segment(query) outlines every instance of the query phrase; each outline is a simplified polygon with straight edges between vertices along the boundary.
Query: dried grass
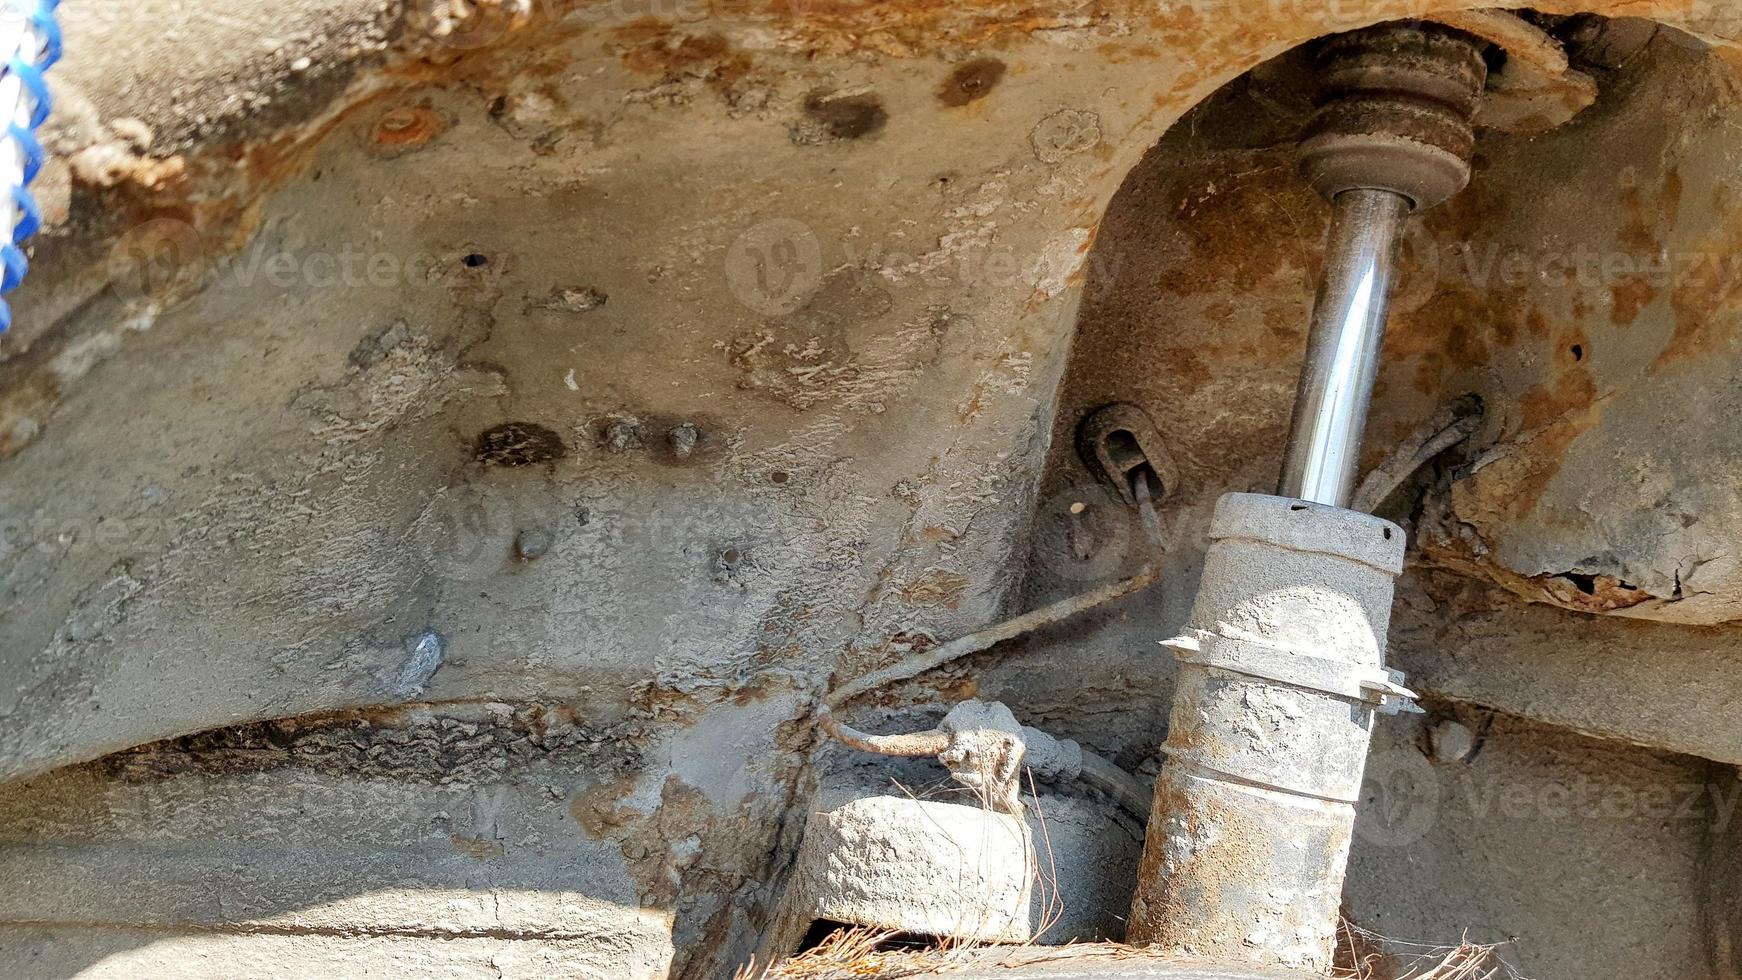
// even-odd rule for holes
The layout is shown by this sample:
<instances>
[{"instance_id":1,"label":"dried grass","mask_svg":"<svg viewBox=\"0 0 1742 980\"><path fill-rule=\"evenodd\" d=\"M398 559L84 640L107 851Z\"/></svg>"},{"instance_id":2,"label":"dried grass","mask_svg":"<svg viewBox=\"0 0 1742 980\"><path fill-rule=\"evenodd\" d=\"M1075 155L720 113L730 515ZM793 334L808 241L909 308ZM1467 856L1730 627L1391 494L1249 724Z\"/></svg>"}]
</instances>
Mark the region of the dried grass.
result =
<instances>
[{"instance_id":1,"label":"dried grass","mask_svg":"<svg viewBox=\"0 0 1742 980\"><path fill-rule=\"evenodd\" d=\"M1338 969L1332 975L1340 980L1528 980L1502 957L1502 950L1511 943L1477 944L1466 939L1455 946L1434 946L1391 939L1362 928L1343 918L1339 927Z\"/></svg>"},{"instance_id":2,"label":"dried grass","mask_svg":"<svg viewBox=\"0 0 1742 980\"><path fill-rule=\"evenodd\" d=\"M889 949L886 945L900 937L874 930L853 928L837 931L816 947L761 972L755 966L738 971L734 980L888 980L945 973L972 965L984 969L1010 968L1039 963L1076 963L1088 959L1114 960L1153 957L1152 953L1114 943L1090 943L1047 947L1031 945L997 946L978 943L945 943L921 949Z\"/></svg>"},{"instance_id":3,"label":"dried grass","mask_svg":"<svg viewBox=\"0 0 1742 980\"><path fill-rule=\"evenodd\" d=\"M1167 960L1154 952L1114 943L1087 943L1056 946L997 946L947 941L921 948L892 948L902 937L887 932L862 928L837 930L816 947L769 968L746 967L735 974L735 980L889 980L945 973L972 965L984 969L1008 968L1041 963L1078 964L1094 959L1113 962L1130 959ZM1454 946L1432 946L1389 939L1342 921L1338 965L1328 980L1527 980L1500 956L1504 944L1479 944L1466 941Z\"/></svg>"}]
</instances>

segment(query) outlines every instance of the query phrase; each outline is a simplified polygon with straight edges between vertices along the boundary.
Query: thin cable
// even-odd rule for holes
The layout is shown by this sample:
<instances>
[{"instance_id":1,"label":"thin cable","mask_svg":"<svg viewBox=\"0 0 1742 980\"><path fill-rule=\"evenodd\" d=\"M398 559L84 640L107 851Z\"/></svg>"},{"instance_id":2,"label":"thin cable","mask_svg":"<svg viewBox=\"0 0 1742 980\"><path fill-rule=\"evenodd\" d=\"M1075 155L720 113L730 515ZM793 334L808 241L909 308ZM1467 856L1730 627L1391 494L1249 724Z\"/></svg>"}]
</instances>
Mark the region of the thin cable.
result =
<instances>
[{"instance_id":1,"label":"thin cable","mask_svg":"<svg viewBox=\"0 0 1742 980\"><path fill-rule=\"evenodd\" d=\"M1370 514L1418 470L1432 459L1473 435L1483 422L1483 404L1477 396L1466 395L1445 406L1413 430L1385 460L1368 474L1351 500L1350 509Z\"/></svg>"},{"instance_id":2,"label":"thin cable","mask_svg":"<svg viewBox=\"0 0 1742 980\"><path fill-rule=\"evenodd\" d=\"M1104 792L1129 814L1141 822L1147 822L1152 810L1152 793L1143 783L1110 760L1086 748L1081 748L1082 765L1079 777L1082 781Z\"/></svg>"},{"instance_id":3,"label":"thin cable","mask_svg":"<svg viewBox=\"0 0 1742 980\"><path fill-rule=\"evenodd\" d=\"M1149 560L1134 576L1042 607L993 626L946 642L920 656L865 675L842 686L823 698L819 707L819 715L823 717L854 699L891 684L908 680L1005 641L1061 622L1153 585L1161 576L1162 526L1145 479L1134 480L1138 510L1146 541L1152 550Z\"/></svg>"},{"instance_id":4,"label":"thin cable","mask_svg":"<svg viewBox=\"0 0 1742 980\"><path fill-rule=\"evenodd\" d=\"M1163 529L1146 477L1140 471L1132 481L1139 517L1151 555L1137 575L1037 609L997 625L944 643L921 657L861 676L818 701L817 725L834 740L857 750L888 756L919 757L936 756L950 746L950 734L937 729L908 734L874 735L849 727L835 718L833 712L855 698L894 683L911 679L1007 640L1060 622L1151 586L1160 578ZM1123 810L1144 821L1150 813L1149 795L1142 783L1105 757L1079 746L1083 760L1078 779L1107 793Z\"/></svg>"}]
</instances>

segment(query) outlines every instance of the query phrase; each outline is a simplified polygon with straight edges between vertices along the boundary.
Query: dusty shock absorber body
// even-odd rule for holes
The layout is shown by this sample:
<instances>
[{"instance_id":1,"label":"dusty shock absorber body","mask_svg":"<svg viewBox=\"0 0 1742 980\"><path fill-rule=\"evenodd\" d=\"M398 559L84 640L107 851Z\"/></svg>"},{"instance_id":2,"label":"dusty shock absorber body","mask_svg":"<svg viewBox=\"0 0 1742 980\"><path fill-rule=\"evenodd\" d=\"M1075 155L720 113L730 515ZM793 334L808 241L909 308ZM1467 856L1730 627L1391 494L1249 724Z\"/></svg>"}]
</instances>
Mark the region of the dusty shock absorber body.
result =
<instances>
[{"instance_id":1,"label":"dusty shock absorber body","mask_svg":"<svg viewBox=\"0 0 1742 980\"><path fill-rule=\"evenodd\" d=\"M1333 218L1278 496L1229 493L1216 506L1201 584L1184 635L1166 642L1181 664L1129 930L1129 939L1211 958L1322 970L1330 966L1342 886L1374 715L1409 695L1382 665L1395 575L1403 568L1404 531L1389 522L1348 510L1380 350L1396 243L1407 215L1441 202L1467 183L1474 107L1486 77L1478 43L1458 33L1431 26L1396 24L1341 35L1324 42L1317 65L1320 105L1300 147L1301 173L1332 204Z\"/></svg>"}]
</instances>

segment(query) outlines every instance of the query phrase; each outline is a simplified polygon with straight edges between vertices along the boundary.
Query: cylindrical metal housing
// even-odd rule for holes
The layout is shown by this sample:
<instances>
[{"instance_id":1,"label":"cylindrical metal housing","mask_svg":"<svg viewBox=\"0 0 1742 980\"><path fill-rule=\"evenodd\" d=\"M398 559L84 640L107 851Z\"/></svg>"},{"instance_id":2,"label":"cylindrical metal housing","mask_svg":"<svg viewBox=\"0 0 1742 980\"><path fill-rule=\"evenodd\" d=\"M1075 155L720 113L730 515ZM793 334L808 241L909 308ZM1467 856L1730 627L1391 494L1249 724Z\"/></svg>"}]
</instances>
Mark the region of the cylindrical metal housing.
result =
<instances>
[{"instance_id":1,"label":"cylindrical metal housing","mask_svg":"<svg viewBox=\"0 0 1742 980\"><path fill-rule=\"evenodd\" d=\"M1411 205L1406 198L1386 190L1349 190L1337 197L1299 385L1279 494L1334 506L1346 506L1354 493L1363 432L1379 365L1397 245Z\"/></svg>"},{"instance_id":2,"label":"cylindrical metal housing","mask_svg":"<svg viewBox=\"0 0 1742 980\"><path fill-rule=\"evenodd\" d=\"M1364 514L1287 498L1231 493L1220 500L1213 520L1203 574L1187 636L1172 642L1182 662L1130 924L1128 939L1219 960L1322 970L1330 965L1342 885L1377 698L1369 697L1370 685L1384 684L1383 656L1395 576L1401 572L1406 536L1396 525Z\"/></svg>"}]
</instances>

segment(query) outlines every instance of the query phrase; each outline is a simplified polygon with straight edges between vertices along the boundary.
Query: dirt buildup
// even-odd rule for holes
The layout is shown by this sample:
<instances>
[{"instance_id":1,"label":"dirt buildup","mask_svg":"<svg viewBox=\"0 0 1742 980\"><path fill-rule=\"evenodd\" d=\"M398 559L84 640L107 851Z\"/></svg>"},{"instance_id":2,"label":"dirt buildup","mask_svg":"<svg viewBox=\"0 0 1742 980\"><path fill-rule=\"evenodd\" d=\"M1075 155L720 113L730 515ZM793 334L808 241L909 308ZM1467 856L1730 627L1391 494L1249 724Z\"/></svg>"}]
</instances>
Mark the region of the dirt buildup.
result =
<instances>
[{"instance_id":1,"label":"dirt buildup","mask_svg":"<svg viewBox=\"0 0 1742 980\"><path fill-rule=\"evenodd\" d=\"M476 441L474 455L478 461L488 466L501 467L517 467L555 460L565 456L566 449L560 436L549 428L529 422L509 422L487 429L479 435Z\"/></svg>"}]
</instances>

